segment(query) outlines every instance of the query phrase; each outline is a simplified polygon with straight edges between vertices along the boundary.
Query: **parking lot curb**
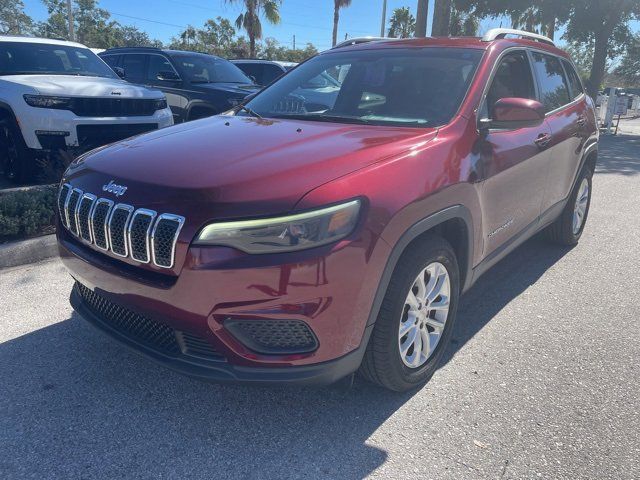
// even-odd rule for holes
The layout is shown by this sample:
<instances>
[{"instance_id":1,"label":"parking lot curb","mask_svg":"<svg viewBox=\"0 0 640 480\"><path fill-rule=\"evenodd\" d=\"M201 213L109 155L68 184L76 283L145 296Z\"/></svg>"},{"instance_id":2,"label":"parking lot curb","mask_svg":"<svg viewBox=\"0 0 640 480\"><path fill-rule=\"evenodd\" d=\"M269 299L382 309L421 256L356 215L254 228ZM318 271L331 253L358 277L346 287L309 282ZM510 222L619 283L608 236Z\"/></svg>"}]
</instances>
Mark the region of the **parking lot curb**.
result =
<instances>
[{"instance_id":1,"label":"parking lot curb","mask_svg":"<svg viewBox=\"0 0 640 480\"><path fill-rule=\"evenodd\" d=\"M8 243L0 246L0 269L18 266L38 262L56 256L58 252L55 235L52 234L26 240Z\"/></svg>"}]
</instances>

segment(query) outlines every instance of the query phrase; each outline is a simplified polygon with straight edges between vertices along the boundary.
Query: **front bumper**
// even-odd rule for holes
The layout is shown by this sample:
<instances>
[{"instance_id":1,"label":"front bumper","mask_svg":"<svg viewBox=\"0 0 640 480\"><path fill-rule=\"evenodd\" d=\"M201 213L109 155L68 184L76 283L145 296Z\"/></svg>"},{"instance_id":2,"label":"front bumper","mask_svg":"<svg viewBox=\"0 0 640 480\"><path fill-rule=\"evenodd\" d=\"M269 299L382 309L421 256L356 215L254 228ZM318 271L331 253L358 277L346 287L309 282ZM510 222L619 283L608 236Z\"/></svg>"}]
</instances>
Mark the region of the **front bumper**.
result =
<instances>
[{"instance_id":1,"label":"front bumper","mask_svg":"<svg viewBox=\"0 0 640 480\"><path fill-rule=\"evenodd\" d=\"M304 383L330 383L356 370L362 359L370 331L367 324L379 277L378 273L366 274L384 266L389 251L383 241L375 256L367 255L377 238L367 235L340 244L278 257L244 255L232 249L219 247L189 247L179 270L167 273L151 272L110 257L83 244L61 227L58 232L60 257L76 281L113 303L178 331L196 335L212 345L224 358L224 362L193 363L193 359L162 354L115 330L93 313L76 294L72 294L72 304L80 315L126 344L171 368L190 375L222 381ZM269 323L284 320L305 322L317 338L319 346L313 351L302 353L267 354L251 348L232 333L230 323L239 319Z\"/></svg>"},{"instance_id":2,"label":"front bumper","mask_svg":"<svg viewBox=\"0 0 640 480\"><path fill-rule=\"evenodd\" d=\"M70 300L71 304L78 314L94 326L129 348L170 369L189 376L204 380L218 382L230 382L260 384L286 384L303 386L308 385L328 385L356 371L362 361L373 326L368 327L365 331L365 338L357 349L335 360L310 365L287 367L250 367L234 365L224 361L198 361L182 355L166 355L119 332L92 312L83 301L75 286L71 293Z\"/></svg>"},{"instance_id":3,"label":"front bumper","mask_svg":"<svg viewBox=\"0 0 640 480\"><path fill-rule=\"evenodd\" d=\"M79 134L78 127L87 126L88 129L95 128L103 129L103 133L108 136L110 128L118 128L124 130L126 126L132 127L132 135L139 133L133 126L145 125L154 127L147 127L146 131L163 128L173 124L173 118L169 108L156 111L153 115L145 116L103 117L81 117L68 110L62 110L30 107L26 107L16 114L27 147L38 150L49 149L54 145L58 147L62 146L68 149L74 149L93 148L101 145L82 145L86 141ZM46 134L42 132L57 132L57 135ZM107 141L103 144L112 142Z\"/></svg>"}]
</instances>

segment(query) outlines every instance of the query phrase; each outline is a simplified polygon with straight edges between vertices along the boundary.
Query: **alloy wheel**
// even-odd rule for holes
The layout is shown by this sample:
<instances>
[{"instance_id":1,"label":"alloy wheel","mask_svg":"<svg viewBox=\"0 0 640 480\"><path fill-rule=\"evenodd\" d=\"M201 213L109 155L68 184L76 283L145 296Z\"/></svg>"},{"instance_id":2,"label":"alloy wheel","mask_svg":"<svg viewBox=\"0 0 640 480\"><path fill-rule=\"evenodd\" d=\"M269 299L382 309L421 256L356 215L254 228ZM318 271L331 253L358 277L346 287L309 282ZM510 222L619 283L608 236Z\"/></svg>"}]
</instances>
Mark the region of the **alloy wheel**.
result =
<instances>
[{"instance_id":1,"label":"alloy wheel","mask_svg":"<svg viewBox=\"0 0 640 480\"><path fill-rule=\"evenodd\" d=\"M573 222L573 234L577 235L583 225L587 209L590 191L588 179L587 178L583 178L579 188L574 207Z\"/></svg>"},{"instance_id":2,"label":"alloy wheel","mask_svg":"<svg viewBox=\"0 0 640 480\"><path fill-rule=\"evenodd\" d=\"M433 262L420 272L414 281L407 295L399 325L398 338L398 345L402 361L407 367L418 368L425 364L435 350L441 339L449 313L451 287L449 274L444 265L438 262Z\"/></svg>"}]
</instances>

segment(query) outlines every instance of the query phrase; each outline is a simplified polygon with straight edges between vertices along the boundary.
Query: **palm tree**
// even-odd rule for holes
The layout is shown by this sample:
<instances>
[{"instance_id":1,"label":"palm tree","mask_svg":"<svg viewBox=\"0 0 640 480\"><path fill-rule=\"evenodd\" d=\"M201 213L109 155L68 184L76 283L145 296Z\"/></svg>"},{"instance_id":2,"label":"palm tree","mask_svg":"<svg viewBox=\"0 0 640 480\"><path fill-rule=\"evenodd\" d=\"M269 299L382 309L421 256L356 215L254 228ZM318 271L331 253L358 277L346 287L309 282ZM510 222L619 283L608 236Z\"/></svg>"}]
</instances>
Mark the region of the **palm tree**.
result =
<instances>
[{"instance_id":1,"label":"palm tree","mask_svg":"<svg viewBox=\"0 0 640 480\"><path fill-rule=\"evenodd\" d=\"M197 33L195 28L193 26L189 25L188 25L186 29L180 34L181 41L183 45L189 46L192 42L195 43Z\"/></svg>"},{"instance_id":2,"label":"palm tree","mask_svg":"<svg viewBox=\"0 0 640 480\"><path fill-rule=\"evenodd\" d=\"M260 19L261 13L271 24L278 24L280 21L279 5L280 7L282 0L225 0L230 3L243 2L245 11L241 13L236 20L235 24L238 29L244 29L249 37L250 57L256 57L256 40L262 39L262 25Z\"/></svg>"},{"instance_id":3,"label":"palm tree","mask_svg":"<svg viewBox=\"0 0 640 480\"><path fill-rule=\"evenodd\" d=\"M334 0L334 11L333 28L332 45L335 46L337 42L337 38L339 18L339 13L341 8L345 8L350 6L352 0Z\"/></svg>"},{"instance_id":4,"label":"palm tree","mask_svg":"<svg viewBox=\"0 0 640 480\"><path fill-rule=\"evenodd\" d=\"M452 8L452 0L434 0L434 13L432 27L432 36L448 36L451 18Z\"/></svg>"},{"instance_id":5,"label":"palm tree","mask_svg":"<svg viewBox=\"0 0 640 480\"><path fill-rule=\"evenodd\" d=\"M408 7L403 7L401 8L396 8L393 12L392 16L390 19L390 27L388 33L389 37L400 38L408 38L414 34L416 22Z\"/></svg>"},{"instance_id":6,"label":"palm tree","mask_svg":"<svg viewBox=\"0 0 640 480\"><path fill-rule=\"evenodd\" d=\"M418 0L416 18L415 37L426 37L427 23L428 12L429 0Z\"/></svg>"}]
</instances>

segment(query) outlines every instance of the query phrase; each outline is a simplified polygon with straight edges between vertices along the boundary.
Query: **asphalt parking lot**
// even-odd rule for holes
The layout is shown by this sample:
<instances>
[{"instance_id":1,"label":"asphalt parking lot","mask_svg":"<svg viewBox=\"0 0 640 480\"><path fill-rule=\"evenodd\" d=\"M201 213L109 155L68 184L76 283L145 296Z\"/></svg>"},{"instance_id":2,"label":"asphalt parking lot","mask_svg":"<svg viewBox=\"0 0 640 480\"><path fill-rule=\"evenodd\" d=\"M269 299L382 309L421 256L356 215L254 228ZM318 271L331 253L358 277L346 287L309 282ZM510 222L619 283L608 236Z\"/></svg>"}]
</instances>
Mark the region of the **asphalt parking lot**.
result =
<instances>
[{"instance_id":1,"label":"asphalt parking lot","mask_svg":"<svg viewBox=\"0 0 640 480\"><path fill-rule=\"evenodd\" d=\"M0 478L71 478L346 479L377 478L464 479L469 478L640 479L640 274L640 136L603 137L591 213L581 244L573 250L552 246L537 238L528 242L485 275L463 299L454 338L442 365L426 388L409 394L391 394L358 380L324 389L286 389L206 384L166 371L104 337L72 312L67 300L72 281L57 260L0 272Z\"/></svg>"}]
</instances>

